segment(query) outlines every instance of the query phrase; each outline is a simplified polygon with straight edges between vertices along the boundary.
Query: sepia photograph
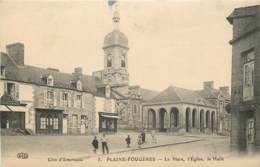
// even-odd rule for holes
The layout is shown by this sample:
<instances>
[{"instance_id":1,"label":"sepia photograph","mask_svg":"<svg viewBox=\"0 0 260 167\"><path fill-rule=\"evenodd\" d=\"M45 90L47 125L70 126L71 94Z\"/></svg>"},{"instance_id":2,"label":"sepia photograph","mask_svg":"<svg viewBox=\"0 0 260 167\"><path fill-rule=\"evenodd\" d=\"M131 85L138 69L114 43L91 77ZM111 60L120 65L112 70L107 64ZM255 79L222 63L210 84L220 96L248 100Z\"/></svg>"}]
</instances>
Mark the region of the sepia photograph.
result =
<instances>
[{"instance_id":1,"label":"sepia photograph","mask_svg":"<svg viewBox=\"0 0 260 167\"><path fill-rule=\"evenodd\" d=\"M0 157L0 167L131 167L135 166L150 167L224 167L228 166L245 167L260 167L260 0L45 0L0 0Z\"/></svg>"}]
</instances>

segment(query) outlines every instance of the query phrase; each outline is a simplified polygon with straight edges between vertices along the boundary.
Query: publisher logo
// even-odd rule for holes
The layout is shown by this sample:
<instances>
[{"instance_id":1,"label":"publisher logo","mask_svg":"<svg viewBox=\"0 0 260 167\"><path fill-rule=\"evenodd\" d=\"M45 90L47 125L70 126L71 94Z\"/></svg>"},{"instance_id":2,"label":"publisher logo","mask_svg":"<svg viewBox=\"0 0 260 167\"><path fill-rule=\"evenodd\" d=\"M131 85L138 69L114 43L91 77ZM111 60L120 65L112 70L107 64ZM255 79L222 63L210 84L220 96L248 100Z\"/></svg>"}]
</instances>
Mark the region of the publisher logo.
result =
<instances>
[{"instance_id":1,"label":"publisher logo","mask_svg":"<svg viewBox=\"0 0 260 167\"><path fill-rule=\"evenodd\" d=\"M20 152L21 153L17 153L17 158L20 159L28 159L29 156L28 153Z\"/></svg>"}]
</instances>

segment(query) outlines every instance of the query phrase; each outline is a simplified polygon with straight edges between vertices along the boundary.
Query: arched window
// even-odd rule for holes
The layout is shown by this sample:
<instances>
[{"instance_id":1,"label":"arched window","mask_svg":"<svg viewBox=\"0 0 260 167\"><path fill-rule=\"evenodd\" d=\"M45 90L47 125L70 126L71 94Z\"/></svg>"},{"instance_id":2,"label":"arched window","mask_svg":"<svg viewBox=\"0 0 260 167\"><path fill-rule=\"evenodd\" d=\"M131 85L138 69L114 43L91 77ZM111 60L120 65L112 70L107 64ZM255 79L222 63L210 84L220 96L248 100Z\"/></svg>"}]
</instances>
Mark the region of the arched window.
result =
<instances>
[{"instance_id":1,"label":"arched window","mask_svg":"<svg viewBox=\"0 0 260 167\"><path fill-rule=\"evenodd\" d=\"M137 112L137 105L135 103L133 106L133 110L136 115Z\"/></svg>"},{"instance_id":2,"label":"arched window","mask_svg":"<svg viewBox=\"0 0 260 167\"><path fill-rule=\"evenodd\" d=\"M107 67L112 67L112 59L111 55L108 55L107 60Z\"/></svg>"},{"instance_id":3,"label":"arched window","mask_svg":"<svg viewBox=\"0 0 260 167\"><path fill-rule=\"evenodd\" d=\"M124 53L121 57L121 67L125 67L126 66L125 59L125 55Z\"/></svg>"}]
</instances>

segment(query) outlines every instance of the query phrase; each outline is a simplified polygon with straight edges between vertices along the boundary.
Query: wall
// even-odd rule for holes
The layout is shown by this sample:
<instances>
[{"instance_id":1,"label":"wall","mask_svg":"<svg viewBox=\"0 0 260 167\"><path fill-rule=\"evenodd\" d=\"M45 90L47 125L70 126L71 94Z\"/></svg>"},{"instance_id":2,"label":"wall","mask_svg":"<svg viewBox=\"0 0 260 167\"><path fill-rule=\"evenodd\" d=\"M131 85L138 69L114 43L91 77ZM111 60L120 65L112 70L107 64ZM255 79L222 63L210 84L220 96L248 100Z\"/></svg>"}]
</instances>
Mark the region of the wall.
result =
<instances>
[{"instance_id":1,"label":"wall","mask_svg":"<svg viewBox=\"0 0 260 167\"><path fill-rule=\"evenodd\" d=\"M115 113L116 111L116 101L113 99L107 99L109 98L95 96L95 123L93 129L94 127L94 132L97 133L99 128L99 112L106 112Z\"/></svg>"},{"instance_id":2,"label":"wall","mask_svg":"<svg viewBox=\"0 0 260 167\"><path fill-rule=\"evenodd\" d=\"M252 102L243 102L243 60L241 56L241 53L255 47L256 58L255 59L255 84L254 88L255 100L259 106L259 100L260 90L259 86L260 82L260 54L259 39L260 35L259 32L254 32L242 38L238 41L232 44L232 80L231 107L232 117L231 146L234 148L238 148L244 151L247 147L247 136L246 132L247 124L247 119L248 115L251 111L249 110L255 110L252 107ZM247 17L239 19L233 19L233 33L235 38L243 29L243 28L247 26L249 22L254 21L251 17ZM255 144L260 150L260 119L259 108L257 107L255 113Z\"/></svg>"},{"instance_id":3,"label":"wall","mask_svg":"<svg viewBox=\"0 0 260 167\"><path fill-rule=\"evenodd\" d=\"M63 114L67 114L68 116L68 133L71 134L79 134L81 129L82 124L81 123L81 116L86 116L87 118L85 127L85 133L92 133L93 128L95 125L95 105L94 96L90 93L73 90L57 88L44 86L39 86L35 85L34 88L34 107L39 108L50 108L52 109L63 110ZM47 94L47 90L50 90L54 92L54 104L55 105L51 106L47 103L47 97L46 99ZM64 92L68 93L68 106L64 106L61 99L62 99L62 93ZM76 94L77 95L81 95L82 97L82 105L81 107L77 107L75 101ZM74 128L72 121L72 114L76 114L78 118L77 124Z\"/></svg>"}]
</instances>

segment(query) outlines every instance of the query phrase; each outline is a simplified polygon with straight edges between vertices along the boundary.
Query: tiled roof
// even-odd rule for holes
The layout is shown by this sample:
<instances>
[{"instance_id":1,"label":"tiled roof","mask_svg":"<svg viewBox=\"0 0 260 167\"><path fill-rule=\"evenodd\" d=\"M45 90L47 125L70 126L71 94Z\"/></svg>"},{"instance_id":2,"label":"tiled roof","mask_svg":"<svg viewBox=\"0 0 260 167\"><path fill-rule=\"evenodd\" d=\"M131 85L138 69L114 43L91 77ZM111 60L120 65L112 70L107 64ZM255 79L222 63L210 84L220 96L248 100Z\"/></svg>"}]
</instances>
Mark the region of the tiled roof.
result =
<instances>
[{"instance_id":1,"label":"tiled roof","mask_svg":"<svg viewBox=\"0 0 260 167\"><path fill-rule=\"evenodd\" d=\"M150 103L174 103L178 102L194 104L203 105L214 107L214 105L205 99L193 90L186 89L173 86L169 86L169 87L160 93L155 97L149 101L147 102Z\"/></svg>"},{"instance_id":2,"label":"tiled roof","mask_svg":"<svg viewBox=\"0 0 260 167\"><path fill-rule=\"evenodd\" d=\"M41 85L45 85L47 84L42 82L42 77L48 75L52 75L54 79L54 87L56 87L68 89L77 89L72 87L71 86L71 82L76 80L77 76L69 73L66 73L53 70L36 67L28 65L20 66L19 67L9 63L13 62L6 60L11 58L9 56L5 54L1 54L1 60L5 60L3 61L9 64L0 64L7 66L6 67L6 79L11 80L29 83ZM80 79L82 83L82 90L85 91L90 92L95 94L97 91L96 84L100 83L101 82L98 78L91 76L82 74Z\"/></svg>"},{"instance_id":3,"label":"tiled roof","mask_svg":"<svg viewBox=\"0 0 260 167\"><path fill-rule=\"evenodd\" d=\"M196 91L198 93L203 97L207 99L216 99L218 98L220 94L224 96L226 99L230 99L230 94L222 92L222 94L220 90L214 89L205 89Z\"/></svg>"},{"instance_id":4,"label":"tiled roof","mask_svg":"<svg viewBox=\"0 0 260 167\"><path fill-rule=\"evenodd\" d=\"M142 98L144 101L148 101L155 97L155 96L159 94L159 92L157 91L147 89L141 88L141 94Z\"/></svg>"}]
</instances>

